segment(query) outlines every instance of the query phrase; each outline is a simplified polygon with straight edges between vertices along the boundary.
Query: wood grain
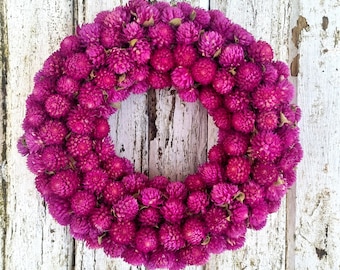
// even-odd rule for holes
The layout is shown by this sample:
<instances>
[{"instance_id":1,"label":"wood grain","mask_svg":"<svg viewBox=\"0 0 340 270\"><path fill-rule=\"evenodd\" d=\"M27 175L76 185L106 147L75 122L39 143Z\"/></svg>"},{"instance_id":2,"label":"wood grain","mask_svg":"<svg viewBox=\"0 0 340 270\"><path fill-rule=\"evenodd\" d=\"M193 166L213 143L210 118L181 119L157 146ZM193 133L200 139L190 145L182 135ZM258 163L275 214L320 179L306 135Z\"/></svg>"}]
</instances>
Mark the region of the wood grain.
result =
<instances>
[{"instance_id":1,"label":"wood grain","mask_svg":"<svg viewBox=\"0 0 340 270\"><path fill-rule=\"evenodd\" d=\"M223 11L228 18L248 29L256 38L268 41L273 47L276 59L291 63L293 70L291 80L297 87L296 100L303 110L301 125L301 141L305 152L305 156L297 171L298 181L289 193L279 212L270 216L266 227L258 232L252 231L248 233L245 247L236 252L227 252L222 255L212 257L205 267L187 267L192 270L243 269L340 269L340 223L340 160L339 156L340 142L340 65L340 27L338 17L340 13L340 2L332 0L275 0L271 1L257 0L192 0L191 5ZM1 28L0 43L0 103L0 142L1 181L0 198L0 269L62 269L117 270L140 269L131 267L120 259L111 260L100 250L89 250L82 242L74 242L66 228L61 227L52 219L34 187L34 177L25 167L25 160L16 151L16 141L22 133L21 124L25 114L25 101L33 86L33 76L41 67L45 59L57 48L60 41L66 36L73 33L76 24L91 22L99 11L112 9L127 2L120 0L49 1L33 0L28 2L16 0L0 0L0 24ZM151 177L162 174L174 181L181 180L188 174L193 173L206 158L207 150L216 142L216 129L204 109L197 103L182 103L172 88L136 96L132 96L122 104L119 112L111 117L111 136L120 155L132 160L137 171L148 173Z\"/></svg>"}]
</instances>

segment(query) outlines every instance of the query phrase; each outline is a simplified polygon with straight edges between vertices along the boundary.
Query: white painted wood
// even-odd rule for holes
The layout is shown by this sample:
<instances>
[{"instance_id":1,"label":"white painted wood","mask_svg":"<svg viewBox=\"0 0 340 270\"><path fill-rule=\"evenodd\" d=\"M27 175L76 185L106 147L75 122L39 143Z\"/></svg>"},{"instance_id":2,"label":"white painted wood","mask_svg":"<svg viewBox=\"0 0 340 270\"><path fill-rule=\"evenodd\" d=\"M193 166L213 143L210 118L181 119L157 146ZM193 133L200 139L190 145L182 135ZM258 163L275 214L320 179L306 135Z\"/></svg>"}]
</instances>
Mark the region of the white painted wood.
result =
<instances>
[{"instance_id":1,"label":"white painted wood","mask_svg":"<svg viewBox=\"0 0 340 270\"><path fill-rule=\"evenodd\" d=\"M6 170L6 230L4 262L3 269L70 269L72 265L72 255L73 245L66 228L61 227L50 217L35 188L33 175L29 173L24 165L26 161L17 152L16 146L18 138L22 135L21 123L25 113L25 99L32 89L33 85L33 76L41 67L44 60L58 47L58 43L72 30L72 25L66 22L72 20L72 6L69 1L29 1L10 1L4 1L5 8L2 12L7 20L8 42L5 54L8 62L6 93L7 121L6 157L7 163Z\"/></svg>"},{"instance_id":2,"label":"white painted wood","mask_svg":"<svg viewBox=\"0 0 340 270\"><path fill-rule=\"evenodd\" d=\"M279 0L269 1L193 0L192 5L222 10L231 20L244 26L258 38L268 41L273 46L277 59L292 62L296 55L300 54L297 76L290 79L298 86L297 101L304 113L301 125L301 138L305 153L305 157L298 170L298 183L289 194L278 213L270 216L266 228L258 232L250 232L245 247L238 251L213 257L203 269L340 269L340 225L340 193L340 162L338 153L340 144L340 90L339 56L340 26L337 17L340 13L340 1ZM16 141L22 133L21 126L25 111L25 101L33 86L33 77L45 60L58 46L63 37L72 33L74 20L79 23L92 22L97 12L123 4L128 1L108 0L74 1L78 6L73 6L71 1L48 1L36 0L28 2L16 0L2 0L0 4L0 20L2 32L0 39L0 58L1 62L0 85L2 90L0 101L6 100L6 139L0 125L0 147L1 159L0 220L0 269L87 269L91 270L114 269L135 269L118 259L112 260L106 257L101 250L95 251L87 249L83 243L73 243L66 228L59 226L48 214L34 187L34 177L24 168L25 160L16 151ZM162 174L174 180L180 180L187 174L194 172L199 164L205 161L207 148L215 144L216 130L199 104L183 104L174 91L162 90L154 94L133 96L123 103L120 111L111 118L111 135L121 155L133 161L137 171L149 172L150 176ZM155 105L156 118L154 127L157 132L150 138L148 112ZM292 29L296 26L299 15L306 20L309 27L300 23L300 30L292 33ZM203 267L188 267L187 269L198 270ZM159 159L159 148L163 155Z\"/></svg>"},{"instance_id":3,"label":"white painted wood","mask_svg":"<svg viewBox=\"0 0 340 270\"><path fill-rule=\"evenodd\" d=\"M298 46L298 51L300 55L298 79L298 94L297 99L304 113L301 124L302 129L301 138L305 153L305 157L298 170L297 194L296 209L296 234L295 269L340 269L340 244L339 240L340 230L340 184L339 180L340 172L340 159L339 155L340 143L340 66L339 62L340 56L340 2L331 0L315 1L313 6L309 1L300 0L300 15L305 18L308 26L301 30Z\"/></svg>"}]
</instances>

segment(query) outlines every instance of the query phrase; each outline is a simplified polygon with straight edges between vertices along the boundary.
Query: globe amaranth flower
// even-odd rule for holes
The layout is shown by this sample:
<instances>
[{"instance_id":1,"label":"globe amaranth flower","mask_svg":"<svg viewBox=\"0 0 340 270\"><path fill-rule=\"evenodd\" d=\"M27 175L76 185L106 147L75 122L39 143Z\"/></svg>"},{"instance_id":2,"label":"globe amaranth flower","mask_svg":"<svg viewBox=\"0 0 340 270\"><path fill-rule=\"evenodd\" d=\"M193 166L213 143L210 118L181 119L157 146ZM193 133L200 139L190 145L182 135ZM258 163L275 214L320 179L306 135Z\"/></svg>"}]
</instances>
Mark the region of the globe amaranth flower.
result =
<instances>
[{"instance_id":1,"label":"globe amaranth flower","mask_svg":"<svg viewBox=\"0 0 340 270\"><path fill-rule=\"evenodd\" d=\"M222 49L223 40L222 36L217 32L213 31L207 31L202 34L198 42L198 49L202 56L207 57L212 57L220 53L221 47Z\"/></svg>"},{"instance_id":2,"label":"globe amaranth flower","mask_svg":"<svg viewBox=\"0 0 340 270\"><path fill-rule=\"evenodd\" d=\"M222 182L223 176L222 170L221 166L217 163L209 162L211 163L206 163L202 165L199 167L199 171L200 175L206 184L206 185L210 187L217 183Z\"/></svg>"},{"instance_id":3,"label":"globe amaranth flower","mask_svg":"<svg viewBox=\"0 0 340 270\"><path fill-rule=\"evenodd\" d=\"M201 88L201 89L199 97L200 101L204 107L209 111L207 112L212 112L222 105L222 96L214 91L213 88L212 88L208 86L205 86Z\"/></svg>"},{"instance_id":4,"label":"globe amaranth flower","mask_svg":"<svg viewBox=\"0 0 340 270\"><path fill-rule=\"evenodd\" d=\"M278 180L279 175L279 171L277 165L271 162L257 162L252 168L252 172L254 180L255 181L259 184L265 186L271 185L274 182Z\"/></svg>"},{"instance_id":5,"label":"globe amaranth flower","mask_svg":"<svg viewBox=\"0 0 340 270\"><path fill-rule=\"evenodd\" d=\"M156 250L159 244L157 231L154 228L150 227L143 227L138 230L136 234L135 239L136 248L143 253L147 253Z\"/></svg>"},{"instance_id":6,"label":"globe amaranth flower","mask_svg":"<svg viewBox=\"0 0 340 270\"><path fill-rule=\"evenodd\" d=\"M112 209L113 213L117 217L118 221L124 222L126 221L130 221L132 220L137 216L139 208L137 200L132 196L127 195L115 203Z\"/></svg>"},{"instance_id":7,"label":"globe amaranth flower","mask_svg":"<svg viewBox=\"0 0 340 270\"><path fill-rule=\"evenodd\" d=\"M97 23L86 23L79 27L78 25L77 30L77 35L80 41L83 46L87 46L91 44L91 43L94 44L99 43L101 27L101 24Z\"/></svg>"},{"instance_id":8,"label":"globe amaranth flower","mask_svg":"<svg viewBox=\"0 0 340 270\"><path fill-rule=\"evenodd\" d=\"M98 208L95 208L92 212L90 218L92 225L99 231L103 232L109 230L111 226L113 221L113 217L111 213L110 208L104 205L103 205Z\"/></svg>"},{"instance_id":9,"label":"globe amaranth flower","mask_svg":"<svg viewBox=\"0 0 340 270\"><path fill-rule=\"evenodd\" d=\"M194 87L191 87L187 89L178 89L178 94L181 100L185 102L194 102L198 100L199 96L199 91L198 89Z\"/></svg>"},{"instance_id":10,"label":"globe amaranth flower","mask_svg":"<svg viewBox=\"0 0 340 270\"><path fill-rule=\"evenodd\" d=\"M262 71L258 65L254 63L250 62L246 62L248 63L244 63L237 68L235 77L236 81L236 84L240 89L251 92L252 91L259 85L262 79Z\"/></svg>"},{"instance_id":11,"label":"globe amaranth flower","mask_svg":"<svg viewBox=\"0 0 340 270\"><path fill-rule=\"evenodd\" d=\"M147 81L150 86L155 89L163 89L171 86L171 79L170 75L166 73L162 73L157 71L151 70L147 79Z\"/></svg>"},{"instance_id":12,"label":"globe amaranth flower","mask_svg":"<svg viewBox=\"0 0 340 270\"><path fill-rule=\"evenodd\" d=\"M60 197L66 198L72 196L76 191L80 183L80 180L78 174L70 170L63 170L65 171L60 171L53 175L50 180L49 185L50 188L52 192L56 195Z\"/></svg>"},{"instance_id":13,"label":"globe amaranth flower","mask_svg":"<svg viewBox=\"0 0 340 270\"><path fill-rule=\"evenodd\" d=\"M110 257L113 258L121 257L123 252L127 249L126 248L125 245L118 244L114 242L110 236L108 234L108 236L103 238L102 241L102 246L105 254Z\"/></svg>"},{"instance_id":14,"label":"globe amaranth flower","mask_svg":"<svg viewBox=\"0 0 340 270\"><path fill-rule=\"evenodd\" d=\"M66 226L70 224L72 216L72 212L71 212L69 200L56 196L52 196L48 198L47 203L48 208L51 215L58 223L64 226Z\"/></svg>"},{"instance_id":15,"label":"globe amaranth flower","mask_svg":"<svg viewBox=\"0 0 340 270\"><path fill-rule=\"evenodd\" d=\"M224 104L227 109L231 112L235 112L243 110L248 109L250 105L250 99L248 95L245 91L237 90L234 91L224 96Z\"/></svg>"},{"instance_id":16,"label":"globe amaranth flower","mask_svg":"<svg viewBox=\"0 0 340 270\"><path fill-rule=\"evenodd\" d=\"M45 170L48 171L57 171L66 168L68 164L69 160L66 153L62 148L61 146L51 145L53 146L48 146L43 149L41 156L43 162L45 166Z\"/></svg>"},{"instance_id":17,"label":"globe amaranth flower","mask_svg":"<svg viewBox=\"0 0 340 270\"><path fill-rule=\"evenodd\" d=\"M80 157L77 158L76 163L79 168L82 172L88 172L99 167L99 158L97 154L95 152L91 151L84 156Z\"/></svg>"},{"instance_id":18,"label":"globe amaranth flower","mask_svg":"<svg viewBox=\"0 0 340 270\"><path fill-rule=\"evenodd\" d=\"M251 43L247 49L248 53L248 55L253 61L261 63L270 62L273 60L273 51L271 47L267 42L259 40L260 41L258 41Z\"/></svg>"},{"instance_id":19,"label":"globe amaranth flower","mask_svg":"<svg viewBox=\"0 0 340 270\"><path fill-rule=\"evenodd\" d=\"M212 85L213 87L216 91L217 92L221 94L227 94L231 92L235 84L235 78L232 76L230 72L229 72L225 69L219 69L216 73L216 74L212 82Z\"/></svg>"},{"instance_id":20,"label":"globe amaranth flower","mask_svg":"<svg viewBox=\"0 0 340 270\"><path fill-rule=\"evenodd\" d=\"M203 178L200 174L191 174L193 175L189 175L185 178L184 182L188 189L189 190L191 191L200 190L204 189L206 186L205 182ZM206 174L207 177L209 175L207 171Z\"/></svg>"},{"instance_id":21,"label":"globe amaranth flower","mask_svg":"<svg viewBox=\"0 0 340 270\"><path fill-rule=\"evenodd\" d=\"M149 226L156 227L160 223L161 217L159 210L155 208L149 207L150 208L145 208L141 210L140 211L138 217L139 222L144 226Z\"/></svg>"},{"instance_id":22,"label":"globe amaranth flower","mask_svg":"<svg viewBox=\"0 0 340 270\"><path fill-rule=\"evenodd\" d=\"M71 219L70 226L70 232L72 236L73 237L78 240L85 240L86 235L89 233L91 226L87 217L85 216L81 216L73 215Z\"/></svg>"},{"instance_id":23,"label":"globe amaranth flower","mask_svg":"<svg viewBox=\"0 0 340 270\"><path fill-rule=\"evenodd\" d=\"M66 75L72 77L77 80L80 79L86 79L89 75L92 69L92 66L86 54L84 53L76 53L71 55L66 59L64 68Z\"/></svg>"},{"instance_id":24,"label":"globe amaranth flower","mask_svg":"<svg viewBox=\"0 0 340 270\"><path fill-rule=\"evenodd\" d=\"M133 173L135 174L130 174L124 177L123 176L122 182L126 191L130 192L132 194L139 192L146 187L148 178L147 177L147 176L141 173Z\"/></svg>"},{"instance_id":25,"label":"globe amaranth flower","mask_svg":"<svg viewBox=\"0 0 340 270\"><path fill-rule=\"evenodd\" d=\"M193 79L198 83L203 84L201 85L206 85L210 84L213 80L215 76L215 74L217 70L217 66L215 62L212 59L208 58L199 58L191 67L191 71Z\"/></svg>"},{"instance_id":26,"label":"globe amaranth flower","mask_svg":"<svg viewBox=\"0 0 340 270\"><path fill-rule=\"evenodd\" d=\"M193 22L183 22L178 28L176 34L176 39L179 44L183 44L188 45L192 44L197 41L198 41L199 37L199 30Z\"/></svg>"},{"instance_id":27,"label":"globe amaranth flower","mask_svg":"<svg viewBox=\"0 0 340 270\"><path fill-rule=\"evenodd\" d=\"M92 141L90 137L77 134L71 134L66 143L66 147L68 152L74 157L80 157L84 156L92 150Z\"/></svg>"},{"instance_id":28,"label":"globe amaranth flower","mask_svg":"<svg viewBox=\"0 0 340 270\"><path fill-rule=\"evenodd\" d=\"M74 35L70 35L72 36L68 36L63 39L60 44L60 51L62 55L67 56L73 53L78 52L79 52L80 48L80 41L78 37Z\"/></svg>"},{"instance_id":29,"label":"globe amaranth flower","mask_svg":"<svg viewBox=\"0 0 340 270\"><path fill-rule=\"evenodd\" d=\"M164 72L166 72L170 70L174 67L175 64L173 55L170 49L166 47L162 47L154 51L152 55L151 56L150 62L152 67L157 71Z\"/></svg>"},{"instance_id":30,"label":"globe amaranth flower","mask_svg":"<svg viewBox=\"0 0 340 270\"><path fill-rule=\"evenodd\" d=\"M100 89L96 87L91 83L87 83L80 88L78 95L78 99L79 103L83 108L88 109L93 109L97 108L102 104L104 100L103 93Z\"/></svg>"},{"instance_id":31,"label":"globe amaranth flower","mask_svg":"<svg viewBox=\"0 0 340 270\"><path fill-rule=\"evenodd\" d=\"M135 266L139 266L144 264L147 262L147 258L146 254L143 253L138 250L138 249L131 247L128 246L122 253L121 256L125 262Z\"/></svg>"},{"instance_id":32,"label":"globe amaranth flower","mask_svg":"<svg viewBox=\"0 0 340 270\"><path fill-rule=\"evenodd\" d=\"M164 47L170 47L175 41L175 32L172 27L168 24L164 23L159 23L151 27L149 27L148 32L152 45L153 45L159 48Z\"/></svg>"},{"instance_id":33,"label":"globe amaranth flower","mask_svg":"<svg viewBox=\"0 0 340 270\"><path fill-rule=\"evenodd\" d=\"M221 206L229 204L231 202L238 191L238 187L236 185L224 183L220 183L213 186L210 194L211 198L211 199L217 206Z\"/></svg>"},{"instance_id":34,"label":"globe amaranth flower","mask_svg":"<svg viewBox=\"0 0 340 270\"><path fill-rule=\"evenodd\" d=\"M237 131L239 131L245 133L249 133L253 131L255 127L254 125L256 116L254 112L251 110L243 110L241 111L235 112L232 116L231 121L233 128Z\"/></svg>"},{"instance_id":35,"label":"globe amaranth flower","mask_svg":"<svg viewBox=\"0 0 340 270\"><path fill-rule=\"evenodd\" d=\"M66 97L56 94L48 97L45 103L45 109L49 116L56 119L67 115L71 107L71 103L70 102Z\"/></svg>"},{"instance_id":36,"label":"globe amaranth flower","mask_svg":"<svg viewBox=\"0 0 340 270\"><path fill-rule=\"evenodd\" d=\"M259 130L273 130L277 128L279 124L279 118L277 112L278 111L272 110L268 111L261 111L257 114L256 119L256 125Z\"/></svg>"},{"instance_id":37,"label":"globe amaranth flower","mask_svg":"<svg viewBox=\"0 0 340 270\"><path fill-rule=\"evenodd\" d=\"M253 96L253 103L254 107L260 110L274 110L278 108L280 104L279 96L274 86L270 85L262 85L256 89L253 93L252 98Z\"/></svg>"},{"instance_id":38,"label":"globe amaranth flower","mask_svg":"<svg viewBox=\"0 0 340 270\"><path fill-rule=\"evenodd\" d=\"M104 167L111 178L115 180L116 179L120 178L130 173L132 173L132 166L131 162L124 158L122 158L115 156L110 156L109 158L105 159Z\"/></svg>"},{"instance_id":39,"label":"globe amaranth flower","mask_svg":"<svg viewBox=\"0 0 340 270\"><path fill-rule=\"evenodd\" d=\"M77 134L83 135L91 133L94 127L94 123L95 117L92 110L84 108L83 108L79 106L71 110L67 117L67 125L69 129L73 132Z\"/></svg>"},{"instance_id":40,"label":"globe amaranth flower","mask_svg":"<svg viewBox=\"0 0 340 270\"><path fill-rule=\"evenodd\" d=\"M180 250L179 255L180 259L185 263L189 265L201 265L205 264L208 260L209 259L209 255L202 245L190 245Z\"/></svg>"},{"instance_id":41,"label":"globe amaranth flower","mask_svg":"<svg viewBox=\"0 0 340 270\"><path fill-rule=\"evenodd\" d=\"M112 48L110 54L108 55L107 62L109 70L116 73L117 74L123 74L130 70L131 69L133 65L132 60L130 55L130 51L129 49L121 48Z\"/></svg>"},{"instance_id":42,"label":"globe amaranth flower","mask_svg":"<svg viewBox=\"0 0 340 270\"><path fill-rule=\"evenodd\" d=\"M44 123L39 130L39 136L45 145L49 145L60 144L64 141L68 131L66 127L63 122L56 120L49 120L45 122Z\"/></svg>"},{"instance_id":43,"label":"globe amaranth flower","mask_svg":"<svg viewBox=\"0 0 340 270\"><path fill-rule=\"evenodd\" d=\"M173 49L173 52L175 60L175 61L178 66L189 67L195 62L198 57L198 53L195 47L191 45L179 44Z\"/></svg>"},{"instance_id":44,"label":"globe amaranth flower","mask_svg":"<svg viewBox=\"0 0 340 270\"><path fill-rule=\"evenodd\" d=\"M186 198L187 194L187 189L185 185L181 182L170 182L166 187L166 193L168 198L175 198L179 200L183 200Z\"/></svg>"},{"instance_id":45,"label":"globe amaranth flower","mask_svg":"<svg viewBox=\"0 0 340 270\"><path fill-rule=\"evenodd\" d=\"M202 240L206 237L207 233L207 229L205 225L200 219L193 217L187 219L184 224L182 230L183 237L189 244L196 245L200 244Z\"/></svg>"},{"instance_id":46,"label":"globe amaranth flower","mask_svg":"<svg viewBox=\"0 0 340 270\"><path fill-rule=\"evenodd\" d=\"M95 169L85 173L83 179L82 183L85 189L86 189L93 193L97 194L97 195L103 191L103 190L107 185L109 181L108 175L104 170L100 168Z\"/></svg>"},{"instance_id":47,"label":"globe amaranth flower","mask_svg":"<svg viewBox=\"0 0 340 270\"><path fill-rule=\"evenodd\" d=\"M227 158L226 154L224 151L222 144L217 144L213 146L212 146L208 152L208 160L211 162L216 162L222 164L226 162Z\"/></svg>"},{"instance_id":48,"label":"globe amaranth flower","mask_svg":"<svg viewBox=\"0 0 340 270\"><path fill-rule=\"evenodd\" d=\"M267 220L268 212L267 202L261 202L259 203L251 209L248 221L249 223L249 225L248 226L253 229L258 230L262 229L265 225Z\"/></svg>"},{"instance_id":49,"label":"globe amaranth flower","mask_svg":"<svg viewBox=\"0 0 340 270\"><path fill-rule=\"evenodd\" d=\"M123 222L114 222L111 227L109 231L109 234L111 238L115 243L123 245L126 245L131 244L135 236L136 230L136 226L134 222L132 221L125 221Z\"/></svg>"},{"instance_id":50,"label":"globe amaranth flower","mask_svg":"<svg viewBox=\"0 0 340 270\"><path fill-rule=\"evenodd\" d=\"M203 191L195 191L191 193L190 193L187 199L187 207L189 212L194 214L198 214L200 213L204 214L209 204L209 199L207 193Z\"/></svg>"},{"instance_id":51,"label":"globe amaranth flower","mask_svg":"<svg viewBox=\"0 0 340 270\"><path fill-rule=\"evenodd\" d=\"M244 50L242 46L238 44L231 43L224 47L223 48L220 55L219 56L219 63L220 63L222 67L228 68L232 68L240 66L241 64L245 62L244 57Z\"/></svg>"},{"instance_id":52,"label":"globe amaranth flower","mask_svg":"<svg viewBox=\"0 0 340 270\"><path fill-rule=\"evenodd\" d=\"M251 156L260 160L267 161L272 161L279 157L281 155L282 149L281 139L280 138L277 134L270 131L262 131L255 135L251 140Z\"/></svg>"},{"instance_id":53,"label":"globe amaranth flower","mask_svg":"<svg viewBox=\"0 0 340 270\"><path fill-rule=\"evenodd\" d=\"M226 167L226 175L231 182L237 184L243 183L247 181L250 175L251 170L251 166L250 161L248 158L240 156L236 156L230 158Z\"/></svg>"},{"instance_id":54,"label":"globe amaranth flower","mask_svg":"<svg viewBox=\"0 0 340 270\"><path fill-rule=\"evenodd\" d=\"M175 224L180 222L183 218L185 213L185 206L181 200L173 199L168 199L161 208L161 213L166 221L170 222Z\"/></svg>"},{"instance_id":55,"label":"globe amaranth flower","mask_svg":"<svg viewBox=\"0 0 340 270\"><path fill-rule=\"evenodd\" d=\"M164 248L165 249L171 251L176 251L184 247L185 245L185 241L184 239L180 228L179 225L175 225L167 223L165 223L160 227L159 232L159 239L160 243Z\"/></svg>"},{"instance_id":56,"label":"globe amaranth flower","mask_svg":"<svg viewBox=\"0 0 340 270\"><path fill-rule=\"evenodd\" d=\"M123 35L126 42L129 42L134 39L138 39L137 40L142 38L144 34L144 29L137 23L133 21L125 25L125 26L122 31L123 31Z\"/></svg>"},{"instance_id":57,"label":"globe amaranth flower","mask_svg":"<svg viewBox=\"0 0 340 270\"><path fill-rule=\"evenodd\" d=\"M72 77L65 75L63 76L62 76L58 79L57 83L56 92L60 94L69 97L75 96L79 89L80 85L79 80L77 80Z\"/></svg>"},{"instance_id":58,"label":"globe amaranth flower","mask_svg":"<svg viewBox=\"0 0 340 270\"><path fill-rule=\"evenodd\" d=\"M223 142L223 148L226 154L232 156L240 156L246 153L248 149L249 140L248 136L242 133L235 131L230 130L227 134L226 133Z\"/></svg>"},{"instance_id":59,"label":"globe amaranth flower","mask_svg":"<svg viewBox=\"0 0 340 270\"><path fill-rule=\"evenodd\" d=\"M171 74L171 79L173 84L178 90L187 89L191 88L194 84L194 81L191 75L191 73L189 69L185 67L179 66L174 69Z\"/></svg>"},{"instance_id":60,"label":"globe amaranth flower","mask_svg":"<svg viewBox=\"0 0 340 270\"><path fill-rule=\"evenodd\" d=\"M141 190L140 195L140 202L144 205L146 206L157 207L162 204L163 200L161 191L158 189L151 187L147 188L145 188Z\"/></svg>"},{"instance_id":61,"label":"globe amaranth flower","mask_svg":"<svg viewBox=\"0 0 340 270\"><path fill-rule=\"evenodd\" d=\"M131 51L130 53L133 60L139 64L146 64L149 60L151 56L151 47L149 42L145 39L140 39L132 46Z\"/></svg>"}]
</instances>

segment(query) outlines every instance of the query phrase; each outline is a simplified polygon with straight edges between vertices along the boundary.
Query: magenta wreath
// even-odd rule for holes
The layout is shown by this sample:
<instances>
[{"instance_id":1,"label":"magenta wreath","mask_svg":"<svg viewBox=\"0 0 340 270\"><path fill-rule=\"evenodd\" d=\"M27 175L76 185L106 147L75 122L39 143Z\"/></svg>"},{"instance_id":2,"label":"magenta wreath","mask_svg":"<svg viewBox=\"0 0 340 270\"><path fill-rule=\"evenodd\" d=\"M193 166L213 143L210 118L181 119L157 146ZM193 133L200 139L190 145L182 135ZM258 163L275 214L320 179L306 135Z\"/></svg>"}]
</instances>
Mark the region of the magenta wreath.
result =
<instances>
[{"instance_id":1,"label":"magenta wreath","mask_svg":"<svg viewBox=\"0 0 340 270\"><path fill-rule=\"evenodd\" d=\"M60 48L49 57L34 78L34 88L26 103L26 115L23 123L24 135L18 140L19 153L27 156L27 166L36 175L35 186L47 204L51 215L62 225L69 226L73 238L84 241L89 248L102 248L109 257L121 257L132 265L144 265L148 268L182 269L187 265L201 265L207 263L210 255L243 247L247 228L258 230L265 226L268 214L278 211L282 197L296 180L296 167L302 156L297 123L302 115L300 109L291 103L294 96L294 86L288 81L289 69L285 63L273 60L272 47L266 41L256 41L252 35L243 28L233 23L219 10L204 10L183 2L172 6L165 2L149 3L142 0L132 0L125 6L120 6L111 11L100 12L93 22L78 27L75 35L66 37L60 44ZM219 130L217 143L208 151L208 161L200 165L196 173L188 176L181 182L173 182L165 176L157 176L151 179L146 175L135 171L131 161L116 154L109 135L108 117L117 111L115 104L124 100L131 94L140 94L152 89L163 89L174 87L183 102L199 101L214 121Z\"/></svg>"}]
</instances>

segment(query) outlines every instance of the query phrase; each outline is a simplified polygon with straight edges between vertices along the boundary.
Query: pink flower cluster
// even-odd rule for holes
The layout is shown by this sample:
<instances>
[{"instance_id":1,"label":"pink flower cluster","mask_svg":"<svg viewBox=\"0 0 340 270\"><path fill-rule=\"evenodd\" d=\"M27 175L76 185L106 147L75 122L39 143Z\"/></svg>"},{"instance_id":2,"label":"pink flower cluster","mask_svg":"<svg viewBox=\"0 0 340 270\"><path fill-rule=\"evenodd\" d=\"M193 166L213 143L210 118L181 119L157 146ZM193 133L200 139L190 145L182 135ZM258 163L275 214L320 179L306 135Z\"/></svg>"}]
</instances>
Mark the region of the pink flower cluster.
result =
<instances>
[{"instance_id":1,"label":"pink flower cluster","mask_svg":"<svg viewBox=\"0 0 340 270\"><path fill-rule=\"evenodd\" d=\"M49 57L34 78L34 88L26 103L27 112L23 123L24 135L18 140L19 153L27 156L27 166L36 176L36 187L47 204L51 215L62 225L68 225L74 238L85 241L90 248L102 248L109 257L121 257L131 265L144 265L149 268L183 269L186 265L202 265L208 261L209 255L237 249L244 245L247 228L258 230L265 226L268 214L278 211L281 200L296 179L295 169L302 156L297 124L301 116L300 108L291 104L295 87L288 81L289 69L285 63L273 60L273 50L267 42L255 40L251 34L225 17L220 11L196 8L185 2L172 6L163 2L151 4L143 0L130 0L127 5L99 13L94 22L78 27L76 34L65 38L60 44L60 48ZM145 93L149 88L160 89L174 86L181 99L186 102L200 101L219 128L218 143L209 150L207 162L199 167L197 173L187 176L183 182L172 182L163 175L151 179L141 173L135 172L131 161L116 155L109 134L108 117L116 111L115 103L123 101L131 94Z\"/></svg>"}]
</instances>

